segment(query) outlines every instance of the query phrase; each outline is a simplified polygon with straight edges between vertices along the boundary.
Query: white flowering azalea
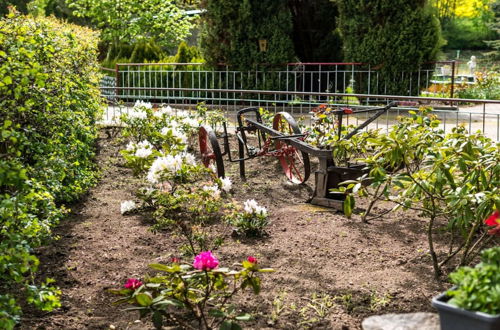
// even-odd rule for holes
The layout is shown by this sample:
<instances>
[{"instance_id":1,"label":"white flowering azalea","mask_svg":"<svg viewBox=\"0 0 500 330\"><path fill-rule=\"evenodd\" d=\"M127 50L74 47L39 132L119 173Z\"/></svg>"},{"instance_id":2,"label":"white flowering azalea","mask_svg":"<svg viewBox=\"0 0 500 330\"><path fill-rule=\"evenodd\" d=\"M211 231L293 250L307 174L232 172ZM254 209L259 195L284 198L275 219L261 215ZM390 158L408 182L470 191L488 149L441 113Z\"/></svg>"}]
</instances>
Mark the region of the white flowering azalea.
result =
<instances>
[{"instance_id":1,"label":"white flowering azalea","mask_svg":"<svg viewBox=\"0 0 500 330\"><path fill-rule=\"evenodd\" d=\"M136 148L136 144L133 142L131 141L127 144L126 149L128 151L134 151Z\"/></svg>"},{"instance_id":2,"label":"white flowering azalea","mask_svg":"<svg viewBox=\"0 0 500 330\"><path fill-rule=\"evenodd\" d=\"M183 158L185 163L189 165L193 165L193 166L197 164L196 159L194 155L190 153L185 152L181 154Z\"/></svg>"},{"instance_id":3,"label":"white flowering azalea","mask_svg":"<svg viewBox=\"0 0 500 330\"><path fill-rule=\"evenodd\" d=\"M147 179L151 183L155 184L159 182L161 173L167 171L174 173L180 169L182 165L182 159L178 156L168 155L164 157L159 157L155 159L148 172Z\"/></svg>"},{"instance_id":4,"label":"white flowering azalea","mask_svg":"<svg viewBox=\"0 0 500 330\"><path fill-rule=\"evenodd\" d=\"M257 202L253 199L245 201L244 204L244 211L249 214L254 214L261 215L265 217L267 216L267 209L264 207L258 205Z\"/></svg>"},{"instance_id":5,"label":"white flowering azalea","mask_svg":"<svg viewBox=\"0 0 500 330\"><path fill-rule=\"evenodd\" d=\"M221 184L221 189L227 193L229 193L231 191L232 187L232 183L229 177L223 178L222 177L220 178Z\"/></svg>"},{"instance_id":6,"label":"white flowering azalea","mask_svg":"<svg viewBox=\"0 0 500 330\"><path fill-rule=\"evenodd\" d=\"M135 209L136 207L135 201L129 200L121 203L121 208L120 206L121 213L122 215Z\"/></svg>"},{"instance_id":7,"label":"white flowering azalea","mask_svg":"<svg viewBox=\"0 0 500 330\"><path fill-rule=\"evenodd\" d=\"M178 117L181 122L184 118L189 117L189 112L185 111L179 111L176 113L176 117Z\"/></svg>"},{"instance_id":8,"label":"white flowering azalea","mask_svg":"<svg viewBox=\"0 0 500 330\"><path fill-rule=\"evenodd\" d=\"M221 192L218 187L218 186L214 185L216 186L203 186L203 191L208 192L209 192L211 196L215 199L219 199L221 194Z\"/></svg>"},{"instance_id":9,"label":"white flowering azalea","mask_svg":"<svg viewBox=\"0 0 500 330\"><path fill-rule=\"evenodd\" d=\"M134 108L143 108L152 109L153 106L152 105L150 102L145 102L141 100L137 100L134 105Z\"/></svg>"},{"instance_id":10,"label":"white flowering azalea","mask_svg":"<svg viewBox=\"0 0 500 330\"><path fill-rule=\"evenodd\" d=\"M171 127L165 127L161 129L160 134L166 136L170 134L170 133L175 137L181 140L182 143L187 143L188 139L187 135L183 132L177 129L178 128L173 126Z\"/></svg>"},{"instance_id":11,"label":"white flowering azalea","mask_svg":"<svg viewBox=\"0 0 500 330\"><path fill-rule=\"evenodd\" d=\"M160 108L153 114L154 116L159 118L163 116L164 115L170 116L174 115L174 111L173 110L170 106L164 107L163 106Z\"/></svg>"},{"instance_id":12,"label":"white flowering azalea","mask_svg":"<svg viewBox=\"0 0 500 330\"><path fill-rule=\"evenodd\" d=\"M191 128L195 128L199 126L199 121L197 119L189 117L187 117L182 121L183 123L183 124Z\"/></svg>"},{"instance_id":13,"label":"white flowering azalea","mask_svg":"<svg viewBox=\"0 0 500 330\"><path fill-rule=\"evenodd\" d=\"M172 129L169 127L163 127L160 132L161 135L165 136L169 134L169 133Z\"/></svg>"},{"instance_id":14,"label":"white flowering azalea","mask_svg":"<svg viewBox=\"0 0 500 330\"><path fill-rule=\"evenodd\" d=\"M181 140L182 143L185 144L188 142L188 138L186 134L180 131L173 131L173 135Z\"/></svg>"},{"instance_id":15,"label":"white flowering azalea","mask_svg":"<svg viewBox=\"0 0 500 330\"><path fill-rule=\"evenodd\" d=\"M255 213L259 215L261 215L265 217L267 216L267 209L265 207L257 206L255 209Z\"/></svg>"},{"instance_id":16,"label":"white flowering azalea","mask_svg":"<svg viewBox=\"0 0 500 330\"><path fill-rule=\"evenodd\" d=\"M127 115L131 118L143 119L147 119L147 113L139 108L135 108Z\"/></svg>"},{"instance_id":17,"label":"white flowering azalea","mask_svg":"<svg viewBox=\"0 0 500 330\"><path fill-rule=\"evenodd\" d=\"M137 157L142 158L146 158L150 156L152 154L153 150L148 148L141 148L137 149L134 155Z\"/></svg>"},{"instance_id":18,"label":"white flowering azalea","mask_svg":"<svg viewBox=\"0 0 500 330\"><path fill-rule=\"evenodd\" d=\"M209 164L208 168L214 173L218 172L217 171L215 166L214 163L210 163L212 164Z\"/></svg>"},{"instance_id":19,"label":"white flowering azalea","mask_svg":"<svg viewBox=\"0 0 500 330\"><path fill-rule=\"evenodd\" d=\"M148 141L146 140L144 140L140 142L137 145L137 147L142 148L151 149L153 148L152 144Z\"/></svg>"},{"instance_id":20,"label":"white flowering azalea","mask_svg":"<svg viewBox=\"0 0 500 330\"><path fill-rule=\"evenodd\" d=\"M253 213L256 207L258 207L258 206L257 202L253 199L250 199L244 202L244 211L247 213Z\"/></svg>"}]
</instances>

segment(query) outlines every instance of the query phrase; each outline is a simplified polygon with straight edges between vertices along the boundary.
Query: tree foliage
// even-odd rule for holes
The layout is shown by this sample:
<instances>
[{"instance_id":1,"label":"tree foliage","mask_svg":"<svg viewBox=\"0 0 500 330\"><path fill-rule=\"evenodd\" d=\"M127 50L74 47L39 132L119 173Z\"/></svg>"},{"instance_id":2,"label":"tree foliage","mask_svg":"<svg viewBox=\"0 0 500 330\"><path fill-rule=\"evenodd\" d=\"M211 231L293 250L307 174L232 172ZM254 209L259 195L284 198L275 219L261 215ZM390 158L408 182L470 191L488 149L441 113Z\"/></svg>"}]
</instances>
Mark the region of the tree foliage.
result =
<instances>
[{"instance_id":1,"label":"tree foliage","mask_svg":"<svg viewBox=\"0 0 500 330\"><path fill-rule=\"evenodd\" d=\"M362 62L367 63L380 70L380 75L388 84L387 93L408 94L407 90L402 90L406 84L395 76L397 72L400 78L402 71L412 72L424 63L435 59L442 43L439 24L425 0L414 1L410 0L399 0L395 1L387 0L339 0L340 22L339 26L343 39L344 44L345 60L349 62Z\"/></svg>"},{"instance_id":2,"label":"tree foliage","mask_svg":"<svg viewBox=\"0 0 500 330\"><path fill-rule=\"evenodd\" d=\"M192 22L193 18L185 15L183 10L178 7L173 0L145 0L141 1L129 0L67 0L68 5L73 9L76 16L89 18L95 26L101 30L101 38L105 41L116 44L132 44L141 40L151 40L164 47L172 47L176 45L187 37L192 26Z\"/></svg>"},{"instance_id":3,"label":"tree foliage","mask_svg":"<svg viewBox=\"0 0 500 330\"><path fill-rule=\"evenodd\" d=\"M329 0L288 0L288 5L292 14L293 24L293 38L295 50L298 58L303 62L340 62L342 59L342 44L341 39L336 28L336 23L338 16L338 9L336 3Z\"/></svg>"},{"instance_id":4,"label":"tree foliage","mask_svg":"<svg viewBox=\"0 0 500 330\"><path fill-rule=\"evenodd\" d=\"M267 64L274 65L287 63L294 58L294 53L292 37L292 19L286 0L206 0L204 6L207 10L203 17L201 45L207 63L213 66L222 63L230 65L243 70L255 68L257 64ZM267 51L260 51L259 40L267 40Z\"/></svg>"}]
</instances>

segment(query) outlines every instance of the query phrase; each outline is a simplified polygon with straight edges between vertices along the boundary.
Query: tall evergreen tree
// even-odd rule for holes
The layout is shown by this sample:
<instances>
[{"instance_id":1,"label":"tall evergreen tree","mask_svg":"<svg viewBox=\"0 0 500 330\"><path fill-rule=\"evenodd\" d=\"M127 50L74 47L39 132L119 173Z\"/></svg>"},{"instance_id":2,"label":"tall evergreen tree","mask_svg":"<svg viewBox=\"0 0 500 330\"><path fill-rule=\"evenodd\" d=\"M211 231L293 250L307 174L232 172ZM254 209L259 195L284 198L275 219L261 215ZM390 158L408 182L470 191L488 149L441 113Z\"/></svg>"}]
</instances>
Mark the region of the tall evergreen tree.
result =
<instances>
[{"instance_id":1,"label":"tall evergreen tree","mask_svg":"<svg viewBox=\"0 0 500 330\"><path fill-rule=\"evenodd\" d=\"M338 17L338 11L337 4L330 0L288 0L288 4L293 18L293 39L296 53L298 58L303 62L337 62L341 61L342 57L341 51L342 45L340 37L336 29L336 21Z\"/></svg>"},{"instance_id":2,"label":"tall evergreen tree","mask_svg":"<svg viewBox=\"0 0 500 330\"><path fill-rule=\"evenodd\" d=\"M426 62L435 60L442 42L439 22L432 12L426 0L337 0L340 13L340 31L343 38L345 57L345 61L362 62L367 63L380 70L380 76L388 86L386 92L404 95L409 93L407 85L411 75L401 75L402 70L408 72L415 70L421 65Z\"/></svg>"},{"instance_id":3,"label":"tall evergreen tree","mask_svg":"<svg viewBox=\"0 0 500 330\"><path fill-rule=\"evenodd\" d=\"M201 45L206 62L214 66L220 63L231 65L234 69L249 70L260 64L269 65L277 65L289 62L294 58L294 51L292 37L292 18L286 0L204 0L204 6L207 11L203 16L203 27L201 41ZM262 52L259 46L259 40L266 40L267 49Z\"/></svg>"}]
</instances>

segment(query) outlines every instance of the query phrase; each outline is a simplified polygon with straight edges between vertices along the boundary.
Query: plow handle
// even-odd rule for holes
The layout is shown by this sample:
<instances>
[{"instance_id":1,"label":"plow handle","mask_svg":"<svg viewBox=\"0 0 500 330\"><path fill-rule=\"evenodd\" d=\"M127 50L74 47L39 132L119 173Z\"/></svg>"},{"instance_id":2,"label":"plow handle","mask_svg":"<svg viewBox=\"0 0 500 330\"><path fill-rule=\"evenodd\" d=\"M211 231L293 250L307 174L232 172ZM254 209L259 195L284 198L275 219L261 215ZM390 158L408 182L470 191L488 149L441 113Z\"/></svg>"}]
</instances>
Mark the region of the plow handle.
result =
<instances>
[{"instance_id":1,"label":"plow handle","mask_svg":"<svg viewBox=\"0 0 500 330\"><path fill-rule=\"evenodd\" d=\"M395 101L390 103L386 106L377 111L376 114L364 122L344 137L345 141L349 139L356 134L361 130L367 126L372 122L374 121L384 113L388 111L391 108L398 105L398 102Z\"/></svg>"}]
</instances>

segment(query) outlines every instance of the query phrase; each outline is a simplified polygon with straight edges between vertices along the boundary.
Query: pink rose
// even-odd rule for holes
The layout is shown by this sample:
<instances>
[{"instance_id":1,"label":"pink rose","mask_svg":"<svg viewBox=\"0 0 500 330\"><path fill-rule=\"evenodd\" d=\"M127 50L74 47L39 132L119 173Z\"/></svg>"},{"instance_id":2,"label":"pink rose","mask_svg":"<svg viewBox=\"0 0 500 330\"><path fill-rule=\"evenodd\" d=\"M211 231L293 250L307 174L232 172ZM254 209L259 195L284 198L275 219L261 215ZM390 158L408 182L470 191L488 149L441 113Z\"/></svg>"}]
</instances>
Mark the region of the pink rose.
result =
<instances>
[{"instance_id":1,"label":"pink rose","mask_svg":"<svg viewBox=\"0 0 500 330\"><path fill-rule=\"evenodd\" d=\"M125 284L124 287L127 289L135 290L136 289L143 285L143 284L139 279L133 278L129 278Z\"/></svg>"},{"instance_id":2,"label":"pink rose","mask_svg":"<svg viewBox=\"0 0 500 330\"><path fill-rule=\"evenodd\" d=\"M249 256L247 259L247 261L253 264L257 264L258 262L256 258L252 256Z\"/></svg>"},{"instance_id":3,"label":"pink rose","mask_svg":"<svg viewBox=\"0 0 500 330\"><path fill-rule=\"evenodd\" d=\"M211 252L212 251L204 251L206 252L202 252L196 256L193 263L193 267L196 269L201 270L210 270L215 268L219 265L219 261L218 260Z\"/></svg>"}]
</instances>

